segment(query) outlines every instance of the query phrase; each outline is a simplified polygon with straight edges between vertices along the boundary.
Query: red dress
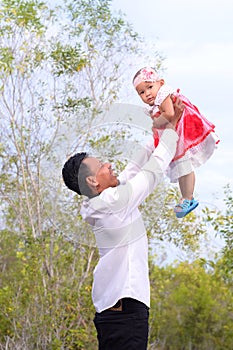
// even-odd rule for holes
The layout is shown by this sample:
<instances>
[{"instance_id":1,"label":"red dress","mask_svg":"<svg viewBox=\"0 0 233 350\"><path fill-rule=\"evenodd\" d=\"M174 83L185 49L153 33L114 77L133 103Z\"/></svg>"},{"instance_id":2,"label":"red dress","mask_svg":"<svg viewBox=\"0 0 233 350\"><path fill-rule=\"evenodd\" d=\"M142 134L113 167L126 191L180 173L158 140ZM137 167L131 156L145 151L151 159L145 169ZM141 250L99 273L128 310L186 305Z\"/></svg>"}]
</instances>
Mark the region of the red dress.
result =
<instances>
[{"instance_id":1,"label":"red dress","mask_svg":"<svg viewBox=\"0 0 233 350\"><path fill-rule=\"evenodd\" d=\"M189 101L186 97L182 95L178 92L176 94L182 101L186 105L182 116L178 123L177 122L176 130L179 136L179 138L177 146L177 150L175 156L173 160L176 160L182 157L189 149L193 148L202 143L209 134L214 131L215 125L209 121L199 112L198 108ZM220 141L216 140L218 142Z\"/></svg>"},{"instance_id":2,"label":"red dress","mask_svg":"<svg viewBox=\"0 0 233 350\"><path fill-rule=\"evenodd\" d=\"M170 178L171 182L176 182L179 177L190 173L195 168L205 163L213 153L219 140L214 131L215 125L206 119L200 112L197 107L190 102L184 95L180 94L179 89L175 92L169 85L164 84L159 90L155 100L154 105L149 112L153 119L155 117L160 115L159 108L158 108L166 97L171 94L180 98L185 105L184 111L176 127L176 131L179 136L176 153L167 171L167 174ZM155 148L159 142L159 138L163 131L160 129L154 129L154 140Z\"/></svg>"},{"instance_id":3,"label":"red dress","mask_svg":"<svg viewBox=\"0 0 233 350\"><path fill-rule=\"evenodd\" d=\"M177 92L173 92L172 88L167 85L163 85L160 89L156 97L153 107L149 114L153 114L156 118L160 113L158 107L169 94L173 93L173 95L179 97L185 105L185 108L181 118L178 122L176 128L177 133L179 136L176 153L173 161L177 160L184 156L188 150L194 149L204 141L208 135L215 131L215 125L206 119L200 112L197 107L190 102L185 96L179 93L179 89ZM154 141L156 147L159 141L159 137L163 130L156 129L154 132ZM216 144L220 141L216 136ZM198 152L200 152L201 147L198 147Z\"/></svg>"}]
</instances>

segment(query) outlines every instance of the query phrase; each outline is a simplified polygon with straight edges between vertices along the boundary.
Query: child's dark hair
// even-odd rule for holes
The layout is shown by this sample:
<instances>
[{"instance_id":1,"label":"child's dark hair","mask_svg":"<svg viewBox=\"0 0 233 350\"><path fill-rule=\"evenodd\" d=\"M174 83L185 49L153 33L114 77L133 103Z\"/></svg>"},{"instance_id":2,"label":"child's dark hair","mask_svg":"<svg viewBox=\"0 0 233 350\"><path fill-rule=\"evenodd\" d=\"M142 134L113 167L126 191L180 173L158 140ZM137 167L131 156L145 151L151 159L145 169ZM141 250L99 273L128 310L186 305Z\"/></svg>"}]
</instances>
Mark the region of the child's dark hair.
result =
<instances>
[{"instance_id":1,"label":"child's dark hair","mask_svg":"<svg viewBox=\"0 0 233 350\"><path fill-rule=\"evenodd\" d=\"M136 73L133 78L132 82L134 82L134 80L135 80L137 76L139 76L142 70L142 69L146 68L144 67L142 68L136 72Z\"/></svg>"}]
</instances>

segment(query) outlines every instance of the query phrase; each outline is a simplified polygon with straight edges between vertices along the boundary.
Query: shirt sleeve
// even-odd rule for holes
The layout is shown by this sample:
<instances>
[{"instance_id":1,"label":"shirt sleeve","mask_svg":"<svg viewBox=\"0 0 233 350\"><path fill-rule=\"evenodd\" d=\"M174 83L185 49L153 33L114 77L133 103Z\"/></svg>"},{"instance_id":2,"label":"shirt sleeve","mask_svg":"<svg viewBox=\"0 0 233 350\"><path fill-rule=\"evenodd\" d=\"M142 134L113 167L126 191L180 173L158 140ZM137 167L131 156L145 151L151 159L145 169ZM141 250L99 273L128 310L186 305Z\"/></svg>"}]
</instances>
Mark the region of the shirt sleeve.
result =
<instances>
[{"instance_id":1,"label":"shirt sleeve","mask_svg":"<svg viewBox=\"0 0 233 350\"><path fill-rule=\"evenodd\" d=\"M170 129L166 129L163 133L158 147L154 151L138 173L126 183L115 188L108 189L102 192L102 199L108 203L108 207L111 211L118 212L121 216L123 220L126 217L145 200L146 197L152 193L155 188L164 177L164 172L175 155L178 136L174 130Z\"/></svg>"},{"instance_id":2,"label":"shirt sleeve","mask_svg":"<svg viewBox=\"0 0 233 350\"><path fill-rule=\"evenodd\" d=\"M174 157L175 155L178 138L178 136L176 132L172 129L165 129L163 132L158 145L152 154L152 155L149 160L145 165L143 168L143 170L153 171L153 165L155 161L157 161L156 162L164 173L171 161Z\"/></svg>"},{"instance_id":3,"label":"shirt sleeve","mask_svg":"<svg viewBox=\"0 0 233 350\"><path fill-rule=\"evenodd\" d=\"M146 143L142 145L143 144L135 144L135 148L132 151L132 155L131 159L125 168L119 175L118 177L120 184L124 184L131 179L141 170L143 165L148 161L151 155L155 148L154 145L153 137L150 136L146 141Z\"/></svg>"}]
</instances>

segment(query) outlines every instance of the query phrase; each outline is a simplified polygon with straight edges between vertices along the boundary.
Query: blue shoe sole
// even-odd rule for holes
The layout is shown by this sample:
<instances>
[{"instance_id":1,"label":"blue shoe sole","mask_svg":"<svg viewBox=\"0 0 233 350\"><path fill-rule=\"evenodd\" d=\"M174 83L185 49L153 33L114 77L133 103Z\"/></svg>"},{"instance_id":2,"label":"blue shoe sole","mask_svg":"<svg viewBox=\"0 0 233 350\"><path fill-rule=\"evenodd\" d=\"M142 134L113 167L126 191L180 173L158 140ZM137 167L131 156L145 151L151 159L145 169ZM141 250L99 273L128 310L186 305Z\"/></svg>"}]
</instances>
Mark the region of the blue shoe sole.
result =
<instances>
[{"instance_id":1,"label":"blue shoe sole","mask_svg":"<svg viewBox=\"0 0 233 350\"><path fill-rule=\"evenodd\" d=\"M176 212L176 217L178 218L182 218L184 217L193 210L199 205L199 202L195 200L193 200L193 203L189 206L187 210L183 211Z\"/></svg>"}]
</instances>

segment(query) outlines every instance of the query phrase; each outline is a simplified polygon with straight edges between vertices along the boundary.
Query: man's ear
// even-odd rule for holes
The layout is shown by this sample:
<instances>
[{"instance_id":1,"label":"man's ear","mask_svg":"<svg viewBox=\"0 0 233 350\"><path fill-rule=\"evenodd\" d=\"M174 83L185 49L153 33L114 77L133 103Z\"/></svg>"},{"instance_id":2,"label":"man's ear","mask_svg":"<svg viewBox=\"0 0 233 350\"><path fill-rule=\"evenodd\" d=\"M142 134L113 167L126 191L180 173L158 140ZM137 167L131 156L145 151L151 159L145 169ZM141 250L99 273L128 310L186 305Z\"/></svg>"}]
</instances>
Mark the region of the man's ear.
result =
<instances>
[{"instance_id":1,"label":"man's ear","mask_svg":"<svg viewBox=\"0 0 233 350\"><path fill-rule=\"evenodd\" d=\"M97 181L95 176L89 175L91 176L87 176L86 178L86 181L89 187L96 188L98 185L98 181Z\"/></svg>"}]
</instances>

